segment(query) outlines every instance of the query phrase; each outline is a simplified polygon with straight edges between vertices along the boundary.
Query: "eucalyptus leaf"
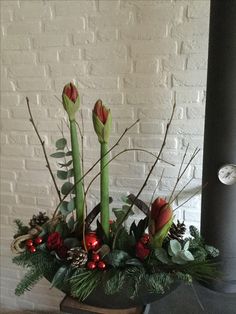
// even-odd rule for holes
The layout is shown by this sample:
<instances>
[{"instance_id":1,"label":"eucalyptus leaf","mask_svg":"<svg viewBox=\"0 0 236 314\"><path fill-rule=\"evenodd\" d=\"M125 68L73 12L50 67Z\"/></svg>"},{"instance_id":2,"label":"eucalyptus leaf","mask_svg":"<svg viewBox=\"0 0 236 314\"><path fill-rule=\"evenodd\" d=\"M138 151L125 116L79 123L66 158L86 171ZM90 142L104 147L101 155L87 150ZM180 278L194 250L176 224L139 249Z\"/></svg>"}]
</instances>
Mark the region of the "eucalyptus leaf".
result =
<instances>
[{"instance_id":1,"label":"eucalyptus leaf","mask_svg":"<svg viewBox=\"0 0 236 314\"><path fill-rule=\"evenodd\" d=\"M65 147L67 143L67 140L64 138L60 138L62 139L58 139L55 144L57 149L60 150L64 150Z\"/></svg>"},{"instance_id":2,"label":"eucalyptus leaf","mask_svg":"<svg viewBox=\"0 0 236 314\"><path fill-rule=\"evenodd\" d=\"M66 156L66 153L64 152L57 152L50 155L50 156L54 158L61 158Z\"/></svg>"},{"instance_id":3,"label":"eucalyptus leaf","mask_svg":"<svg viewBox=\"0 0 236 314\"><path fill-rule=\"evenodd\" d=\"M187 241L184 246L183 250L185 250L185 251L189 249L189 245L190 243L191 242Z\"/></svg>"},{"instance_id":4,"label":"eucalyptus leaf","mask_svg":"<svg viewBox=\"0 0 236 314\"><path fill-rule=\"evenodd\" d=\"M74 228L75 220L74 222L74 218L75 217L71 216L68 221L67 224L68 228L72 231Z\"/></svg>"},{"instance_id":5,"label":"eucalyptus leaf","mask_svg":"<svg viewBox=\"0 0 236 314\"><path fill-rule=\"evenodd\" d=\"M75 198L74 198L70 200L67 206L67 208L68 214L74 210L75 208Z\"/></svg>"},{"instance_id":6,"label":"eucalyptus leaf","mask_svg":"<svg viewBox=\"0 0 236 314\"><path fill-rule=\"evenodd\" d=\"M58 163L61 168L64 167L68 167L72 164L73 160L69 160L68 162L64 163Z\"/></svg>"},{"instance_id":7,"label":"eucalyptus leaf","mask_svg":"<svg viewBox=\"0 0 236 314\"><path fill-rule=\"evenodd\" d=\"M66 156L72 156L72 151L68 151L65 155Z\"/></svg>"},{"instance_id":8,"label":"eucalyptus leaf","mask_svg":"<svg viewBox=\"0 0 236 314\"><path fill-rule=\"evenodd\" d=\"M67 171L59 170L57 172L57 177L62 180L66 180L68 177L68 172Z\"/></svg>"},{"instance_id":9,"label":"eucalyptus leaf","mask_svg":"<svg viewBox=\"0 0 236 314\"><path fill-rule=\"evenodd\" d=\"M113 250L112 252L107 255L107 262L114 267L121 267L125 266L127 260L131 258L130 257L128 253L124 251L120 250Z\"/></svg>"},{"instance_id":10,"label":"eucalyptus leaf","mask_svg":"<svg viewBox=\"0 0 236 314\"><path fill-rule=\"evenodd\" d=\"M64 195L67 195L70 191L70 193L74 193L73 185L74 186L71 182L66 182L62 185L61 189L61 193Z\"/></svg>"},{"instance_id":11,"label":"eucalyptus leaf","mask_svg":"<svg viewBox=\"0 0 236 314\"><path fill-rule=\"evenodd\" d=\"M155 257L160 261L165 264L168 264L169 262L169 260L166 250L162 248L156 248L154 251Z\"/></svg>"},{"instance_id":12,"label":"eucalyptus leaf","mask_svg":"<svg viewBox=\"0 0 236 314\"><path fill-rule=\"evenodd\" d=\"M68 213L67 214L67 209L68 201L63 201L59 208L60 211L62 215L66 216Z\"/></svg>"},{"instance_id":13,"label":"eucalyptus leaf","mask_svg":"<svg viewBox=\"0 0 236 314\"><path fill-rule=\"evenodd\" d=\"M194 259L194 258L191 252L189 251L183 251L179 252L179 255L183 260L188 261L193 261Z\"/></svg>"},{"instance_id":14,"label":"eucalyptus leaf","mask_svg":"<svg viewBox=\"0 0 236 314\"><path fill-rule=\"evenodd\" d=\"M170 244L170 252L173 253L169 255L173 255L171 256L176 255L177 255L177 253L181 251L182 247L181 249L181 244L176 240L170 240L169 246Z\"/></svg>"}]
</instances>

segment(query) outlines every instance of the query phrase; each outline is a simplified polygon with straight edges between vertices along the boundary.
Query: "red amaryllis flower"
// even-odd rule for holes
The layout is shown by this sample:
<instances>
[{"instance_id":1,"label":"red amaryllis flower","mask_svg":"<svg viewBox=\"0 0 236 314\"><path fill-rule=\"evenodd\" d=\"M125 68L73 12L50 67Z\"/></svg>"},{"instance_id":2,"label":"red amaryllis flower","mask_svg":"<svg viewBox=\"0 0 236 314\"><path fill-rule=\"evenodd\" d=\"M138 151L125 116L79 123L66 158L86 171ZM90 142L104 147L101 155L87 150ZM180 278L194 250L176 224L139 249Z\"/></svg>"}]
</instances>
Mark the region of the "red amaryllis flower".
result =
<instances>
[{"instance_id":1,"label":"red amaryllis flower","mask_svg":"<svg viewBox=\"0 0 236 314\"><path fill-rule=\"evenodd\" d=\"M71 101L75 103L78 97L78 91L76 87L73 83L70 83L66 85L65 86L63 90L63 94L65 94Z\"/></svg>"},{"instance_id":2,"label":"red amaryllis flower","mask_svg":"<svg viewBox=\"0 0 236 314\"><path fill-rule=\"evenodd\" d=\"M103 105L101 100L98 100L95 104L93 111L94 113L100 121L104 124L106 123L108 117L109 111L104 105Z\"/></svg>"},{"instance_id":3,"label":"red amaryllis flower","mask_svg":"<svg viewBox=\"0 0 236 314\"><path fill-rule=\"evenodd\" d=\"M63 240L59 232L55 232L53 233L48 236L47 243L47 247L50 251L55 250L56 250L60 249L63 245Z\"/></svg>"},{"instance_id":4,"label":"red amaryllis flower","mask_svg":"<svg viewBox=\"0 0 236 314\"><path fill-rule=\"evenodd\" d=\"M147 246L147 245L144 244L140 241L139 240L136 244L135 249L136 256L140 259L143 260L150 254L150 250Z\"/></svg>"},{"instance_id":5,"label":"red amaryllis flower","mask_svg":"<svg viewBox=\"0 0 236 314\"><path fill-rule=\"evenodd\" d=\"M153 222L153 226L155 230L151 230L152 235L153 234L156 234L158 231L162 229L164 225L165 225L169 222L173 215L173 212L170 206L166 200L158 197L153 203L152 205L151 212L151 219Z\"/></svg>"}]
</instances>

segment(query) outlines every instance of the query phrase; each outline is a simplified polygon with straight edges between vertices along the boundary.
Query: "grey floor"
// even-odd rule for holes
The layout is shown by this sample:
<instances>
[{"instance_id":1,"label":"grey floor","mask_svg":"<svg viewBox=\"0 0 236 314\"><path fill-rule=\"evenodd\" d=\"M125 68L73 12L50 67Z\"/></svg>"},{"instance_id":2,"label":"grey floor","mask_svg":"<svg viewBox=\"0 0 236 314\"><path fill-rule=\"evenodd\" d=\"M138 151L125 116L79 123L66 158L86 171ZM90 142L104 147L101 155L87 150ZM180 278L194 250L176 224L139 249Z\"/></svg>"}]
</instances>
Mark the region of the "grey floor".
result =
<instances>
[{"instance_id":1,"label":"grey floor","mask_svg":"<svg viewBox=\"0 0 236 314\"><path fill-rule=\"evenodd\" d=\"M190 286L182 285L165 297L156 302L151 304L149 314L205 314L236 314L236 293L230 294L225 294L213 291L206 288L198 284L194 284L194 289Z\"/></svg>"},{"instance_id":2,"label":"grey floor","mask_svg":"<svg viewBox=\"0 0 236 314\"><path fill-rule=\"evenodd\" d=\"M151 304L148 314L236 314L236 293L232 294L225 294L216 292L208 289L196 283L194 285L194 289L190 286L185 285L181 285L175 290L165 297L156 302ZM61 314L58 312L42 312L34 311L36 312L26 311L12 311L0 309L0 313L7 314L31 314L35 313L46 314Z\"/></svg>"}]
</instances>

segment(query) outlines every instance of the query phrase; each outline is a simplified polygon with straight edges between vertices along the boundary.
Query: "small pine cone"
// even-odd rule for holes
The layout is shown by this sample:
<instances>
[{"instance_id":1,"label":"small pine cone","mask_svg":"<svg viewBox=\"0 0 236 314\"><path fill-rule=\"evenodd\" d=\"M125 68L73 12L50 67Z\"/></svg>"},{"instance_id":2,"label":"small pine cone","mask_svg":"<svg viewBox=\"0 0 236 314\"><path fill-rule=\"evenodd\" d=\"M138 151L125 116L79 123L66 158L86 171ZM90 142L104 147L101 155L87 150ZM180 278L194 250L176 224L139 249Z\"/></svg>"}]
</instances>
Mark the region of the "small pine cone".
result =
<instances>
[{"instance_id":1,"label":"small pine cone","mask_svg":"<svg viewBox=\"0 0 236 314\"><path fill-rule=\"evenodd\" d=\"M46 212L42 213L44 212L39 212L39 214L37 215L33 215L32 219L30 220L29 224L31 228L35 228L37 226L41 226L46 222L50 219L49 218L46 214Z\"/></svg>"},{"instance_id":2,"label":"small pine cone","mask_svg":"<svg viewBox=\"0 0 236 314\"><path fill-rule=\"evenodd\" d=\"M183 237L186 231L186 227L183 221L181 224L179 220L177 220L177 224L173 223L170 229L168 234L168 238L171 240L175 239L178 240L182 240Z\"/></svg>"},{"instance_id":3,"label":"small pine cone","mask_svg":"<svg viewBox=\"0 0 236 314\"><path fill-rule=\"evenodd\" d=\"M71 263L72 267L78 268L84 266L86 263L88 259L87 253L86 251L79 247L74 247L76 248L71 248L67 253L68 255L67 260L72 262Z\"/></svg>"}]
</instances>

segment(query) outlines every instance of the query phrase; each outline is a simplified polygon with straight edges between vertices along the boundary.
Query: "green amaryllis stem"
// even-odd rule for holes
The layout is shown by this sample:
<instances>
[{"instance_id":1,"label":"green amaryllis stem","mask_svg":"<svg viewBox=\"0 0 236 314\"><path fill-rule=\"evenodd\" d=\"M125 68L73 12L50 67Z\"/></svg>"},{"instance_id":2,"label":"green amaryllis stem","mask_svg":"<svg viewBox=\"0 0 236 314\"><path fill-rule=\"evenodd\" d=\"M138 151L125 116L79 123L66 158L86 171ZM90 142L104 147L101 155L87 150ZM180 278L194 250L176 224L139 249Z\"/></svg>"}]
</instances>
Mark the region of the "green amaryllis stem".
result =
<instances>
[{"instance_id":1,"label":"green amaryllis stem","mask_svg":"<svg viewBox=\"0 0 236 314\"><path fill-rule=\"evenodd\" d=\"M76 217L77 221L82 224L83 223L84 215L84 198L83 183L83 179L81 182L80 180L82 176L81 169L80 157L80 153L78 139L77 133L76 122L77 121L73 120L71 121L70 122L70 132L71 136L72 154L73 165L74 177L74 182L78 182L75 186L75 199Z\"/></svg>"},{"instance_id":2,"label":"green amaryllis stem","mask_svg":"<svg viewBox=\"0 0 236 314\"><path fill-rule=\"evenodd\" d=\"M104 142L102 143L101 144L101 159L100 168L101 172L100 189L101 210L101 224L105 233L108 238L109 236L109 227L110 229L109 222L109 170L108 166L109 160L108 148L108 144Z\"/></svg>"}]
</instances>

